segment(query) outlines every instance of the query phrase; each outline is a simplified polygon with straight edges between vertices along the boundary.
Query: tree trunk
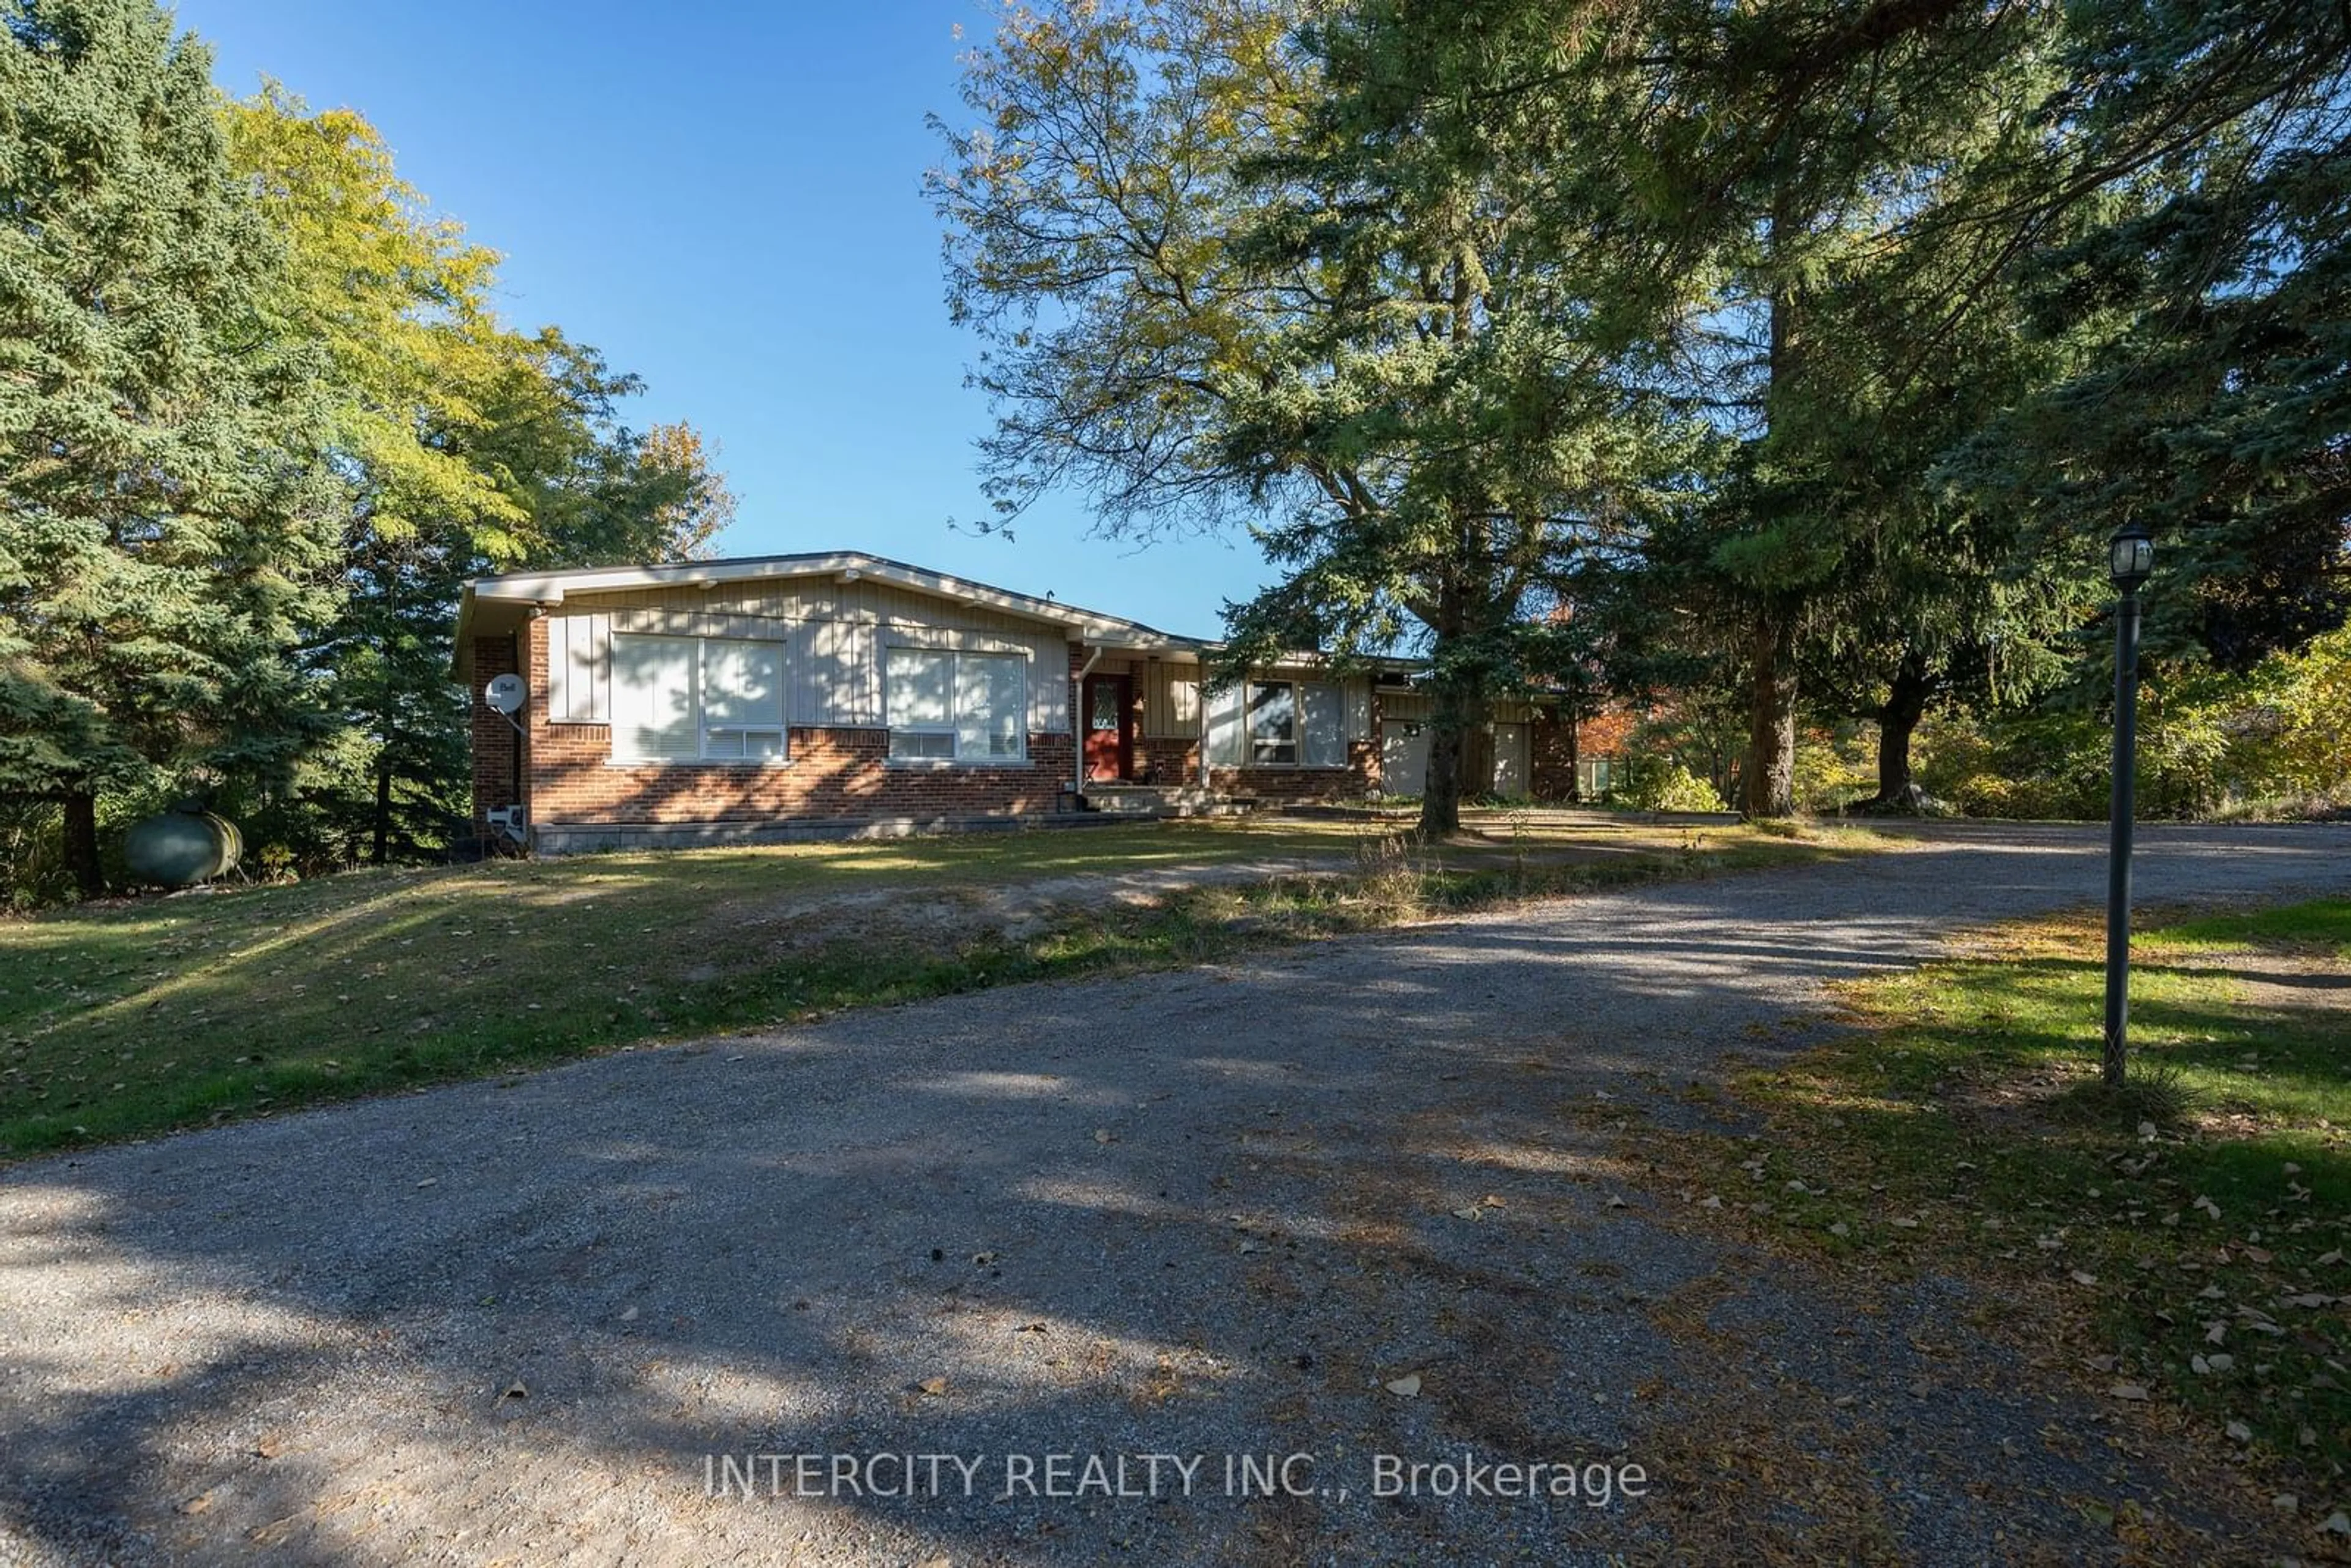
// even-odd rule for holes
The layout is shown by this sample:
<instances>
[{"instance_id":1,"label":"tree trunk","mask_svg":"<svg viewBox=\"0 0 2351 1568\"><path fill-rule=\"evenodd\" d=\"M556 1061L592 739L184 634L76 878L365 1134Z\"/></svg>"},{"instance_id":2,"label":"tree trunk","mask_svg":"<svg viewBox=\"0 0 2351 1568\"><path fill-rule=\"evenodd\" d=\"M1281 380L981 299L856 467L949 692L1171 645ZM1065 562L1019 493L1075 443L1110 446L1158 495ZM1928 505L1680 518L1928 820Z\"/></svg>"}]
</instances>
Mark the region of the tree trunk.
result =
<instances>
[{"instance_id":1,"label":"tree trunk","mask_svg":"<svg viewBox=\"0 0 2351 1568\"><path fill-rule=\"evenodd\" d=\"M1460 754L1459 794L1464 800L1473 800L1491 792L1494 777L1494 738L1490 727L1477 716L1465 716Z\"/></svg>"},{"instance_id":2,"label":"tree trunk","mask_svg":"<svg viewBox=\"0 0 2351 1568\"><path fill-rule=\"evenodd\" d=\"M1795 674L1792 606L1767 600L1758 610L1751 630L1750 657L1751 672L1747 758L1741 779L1742 809L1749 819L1782 819L1793 814ZM1790 236L1804 231L1792 166L1783 162L1774 191L1769 238L1769 258L1775 281L1769 300L1768 382L1762 401L1767 432L1776 434L1782 429L1782 411L1793 400L1802 365L1794 280L1781 268Z\"/></svg>"},{"instance_id":3,"label":"tree trunk","mask_svg":"<svg viewBox=\"0 0 2351 1568\"><path fill-rule=\"evenodd\" d=\"M1748 758L1742 779L1742 808L1747 816L1756 819L1785 818L1793 814L1794 727L1796 686L1791 623L1768 610L1759 612L1752 627L1750 646L1751 679Z\"/></svg>"},{"instance_id":4,"label":"tree trunk","mask_svg":"<svg viewBox=\"0 0 2351 1568\"><path fill-rule=\"evenodd\" d=\"M1580 759L1580 718L1575 707L1563 704L1562 711L1566 727L1565 745L1567 764L1567 783L1565 797L1567 803L1575 804L1582 802Z\"/></svg>"},{"instance_id":5,"label":"tree trunk","mask_svg":"<svg viewBox=\"0 0 2351 1568\"><path fill-rule=\"evenodd\" d=\"M376 774L371 856L371 863L380 866L388 863L392 820L392 771L388 750L380 749L375 767Z\"/></svg>"},{"instance_id":6,"label":"tree trunk","mask_svg":"<svg viewBox=\"0 0 2351 1568\"><path fill-rule=\"evenodd\" d=\"M104 895L105 886L99 848L94 792L76 792L66 795L63 804L64 860L83 899L94 899Z\"/></svg>"},{"instance_id":7,"label":"tree trunk","mask_svg":"<svg viewBox=\"0 0 2351 1568\"><path fill-rule=\"evenodd\" d=\"M1460 806L1471 782L1481 776L1476 771L1481 754L1485 759L1485 778L1490 779L1491 741L1484 732L1485 692L1448 684L1437 685L1432 692L1431 737L1419 831L1424 838L1439 838L1460 831Z\"/></svg>"},{"instance_id":8,"label":"tree trunk","mask_svg":"<svg viewBox=\"0 0 2351 1568\"><path fill-rule=\"evenodd\" d=\"M1460 808L1466 781L1470 778L1472 730L1484 717L1484 680L1474 662L1465 664L1450 656L1469 629L1458 581L1447 580L1439 591L1437 613L1427 622L1433 633L1430 732L1419 831L1424 840L1437 840L1460 831Z\"/></svg>"},{"instance_id":9,"label":"tree trunk","mask_svg":"<svg viewBox=\"0 0 2351 1568\"><path fill-rule=\"evenodd\" d=\"M1873 809L1917 810L1920 798L1914 780L1910 756L1912 738L1935 686L1922 659L1909 654L1896 671L1879 716L1878 793L1869 804Z\"/></svg>"},{"instance_id":10,"label":"tree trunk","mask_svg":"<svg viewBox=\"0 0 2351 1568\"><path fill-rule=\"evenodd\" d=\"M1457 708L1449 715L1447 710L1447 699L1440 694L1431 723L1419 831L1422 837L1433 841L1459 831L1463 744L1465 737Z\"/></svg>"}]
</instances>

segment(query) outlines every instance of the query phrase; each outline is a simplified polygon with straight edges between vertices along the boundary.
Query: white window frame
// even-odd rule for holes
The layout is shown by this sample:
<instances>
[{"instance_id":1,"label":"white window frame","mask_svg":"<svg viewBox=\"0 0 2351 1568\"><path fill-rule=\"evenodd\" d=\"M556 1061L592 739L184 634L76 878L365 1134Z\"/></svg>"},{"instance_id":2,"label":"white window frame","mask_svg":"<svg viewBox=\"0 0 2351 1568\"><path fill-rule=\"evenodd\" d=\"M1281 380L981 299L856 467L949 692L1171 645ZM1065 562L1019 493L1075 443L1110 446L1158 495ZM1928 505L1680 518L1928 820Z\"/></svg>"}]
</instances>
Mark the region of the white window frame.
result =
<instances>
[{"instance_id":1,"label":"white window frame","mask_svg":"<svg viewBox=\"0 0 2351 1568\"><path fill-rule=\"evenodd\" d=\"M987 648L963 649L911 643L892 643L882 649L881 685L884 709L883 716L887 737L884 759L888 766L913 768L973 767L1028 767L1029 733L1034 693L1033 659L1018 652ZM958 705L963 687L960 662L967 657L1004 660L1018 665L1021 682L1019 723L1014 733L1019 750L1008 756L966 754L963 747L961 718ZM948 712L944 721L901 723L889 712L891 656L903 653L945 658L948 663L946 687ZM896 748L898 736L946 737L950 748L946 755L900 754Z\"/></svg>"},{"instance_id":2,"label":"white window frame","mask_svg":"<svg viewBox=\"0 0 2351 1568\"><path fill-rule=\"evenodd\" d=\"M1290 680L1252 678L1242 685L1241 726L1245 767L1296 768L1303 764L1303 715L1300 704L1300 683ZM1287 699L1288 739L1261 739L1253 723L1258 692L1282 688ZM1286 747L1290 754L1287 760L1259 756L1260 746Z\"/></svg>"},{"instance_id":3,"label":"white window frame","mask_svg":"<svg viewBox=\"0 0 2351 1568\"><path fill-rule=\"evenodd\" d=\"M1254 675L1242 678L1223 689L1217 700L1233 703L1231 721L1237 732L1239 755L1238 760L1209 759L1209 767L1343 772L1350 768L1348 754L1347 692L1343 683ZM1290 760L1262 760L1257 755L1259 741L1249 724L1251 693L1255 688L1275 686L1288 688L1290 720L1290 739L1269 744L1287 745L1292 752ZM1336 722L1337 761L1309 762L1305 693L1310 686L1328 689ZM1210 722L1203 721L1203 746L1208 744Z\"/></svg>"},{"instance_id":4,"label":"white window frame","mask_svg":"<svg viewBox=\"0 0 2351 1568\"><path fill-rule=\"evenodd\" d=\"M788 646L782 640L712 637L674 633L613 632L608 656L617 666L620 643L641 639L694 643L695 648L692 702L695 715L696 755L691 758L664 758L635 755L622 751L622 735L628 727L620 721L616 699L607 706L612 730L610 760L612 765L633 767L699 767L711 765L762 768L782 766L789 760L789 708L787 668ZM775 724L709 724L705 698L709 643L750 643L775 649L778 675L778 722ZM772 755L747 757L738 748L733 755L711 750L712 735L742 736L746 746L752 737L774 737L778 747Z\"/></svg>"}]
</instances>

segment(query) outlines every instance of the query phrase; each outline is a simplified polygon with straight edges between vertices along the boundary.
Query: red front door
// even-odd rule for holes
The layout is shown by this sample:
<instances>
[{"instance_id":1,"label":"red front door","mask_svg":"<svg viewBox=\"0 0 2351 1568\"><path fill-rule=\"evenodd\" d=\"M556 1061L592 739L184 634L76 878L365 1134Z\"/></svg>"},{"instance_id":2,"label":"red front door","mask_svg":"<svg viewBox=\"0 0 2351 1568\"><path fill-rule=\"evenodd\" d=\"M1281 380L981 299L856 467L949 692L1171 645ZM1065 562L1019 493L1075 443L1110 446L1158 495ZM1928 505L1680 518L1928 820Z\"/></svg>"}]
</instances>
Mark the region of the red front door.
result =
<instances>
[{"instance_id":1,"label":"red front door","mask_svg":"<svg viewBox=\"0 0 2351 1568\"><path fill-rule=\"evenodd\" d=\"M1132 756L1130 681L1125 675L1092 675L1086 678L1083 690L1085 765L1088 780L1114 781L1130 777Z\"/></svg>"}]
</instances>

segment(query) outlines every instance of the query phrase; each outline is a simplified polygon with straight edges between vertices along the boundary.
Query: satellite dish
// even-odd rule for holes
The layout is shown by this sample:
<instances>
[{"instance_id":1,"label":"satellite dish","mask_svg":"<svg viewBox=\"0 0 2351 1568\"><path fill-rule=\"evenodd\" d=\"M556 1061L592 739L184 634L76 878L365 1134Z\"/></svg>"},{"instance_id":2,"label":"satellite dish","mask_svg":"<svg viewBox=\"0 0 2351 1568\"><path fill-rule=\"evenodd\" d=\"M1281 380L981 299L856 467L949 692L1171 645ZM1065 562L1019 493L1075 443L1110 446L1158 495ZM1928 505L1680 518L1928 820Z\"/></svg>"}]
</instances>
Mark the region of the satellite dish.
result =
<instances>
[{"instance_id":1,"label":"satellite dish","mask_svg":"<svg viewBox=\"0 0 2351 1568\"><path fill-rule=\"evenodd\" d=\"M527 689L524 680L518 674L509 673L497 675L489 682L484 693L484 699L487 705L499 713L511 716L521 709L526 700Z\"/></svg>"}]
</instances>

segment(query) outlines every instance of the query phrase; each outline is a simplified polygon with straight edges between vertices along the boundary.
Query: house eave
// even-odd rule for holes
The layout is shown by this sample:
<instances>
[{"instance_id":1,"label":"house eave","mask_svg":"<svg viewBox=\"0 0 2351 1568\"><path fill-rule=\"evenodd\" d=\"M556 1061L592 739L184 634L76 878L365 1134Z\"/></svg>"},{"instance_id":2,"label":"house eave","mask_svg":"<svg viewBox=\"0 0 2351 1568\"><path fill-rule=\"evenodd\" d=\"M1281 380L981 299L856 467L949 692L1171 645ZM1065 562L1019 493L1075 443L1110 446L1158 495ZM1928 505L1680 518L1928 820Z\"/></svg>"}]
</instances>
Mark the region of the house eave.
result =
<instances>
[{"instance_id":1,"label":"house eave","mask_svg":"<svg viewBox=\"0 0 2351 1568\"><path fill-rule=\"evenodd\" d=\"M619 568L591 568L507 574L475 580L466 586L468 601L557 608L573 596L657 587L713 587L767 580L829 578L843 581L873 580L974 604L1060 629L1088 641L1177 647L1199 646L1198 640L1180 637L1135 622L858 552L824 553Z\"/></svg>"}]
</instances>

